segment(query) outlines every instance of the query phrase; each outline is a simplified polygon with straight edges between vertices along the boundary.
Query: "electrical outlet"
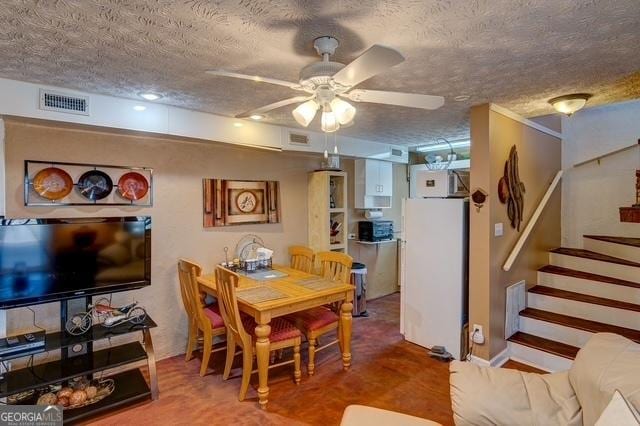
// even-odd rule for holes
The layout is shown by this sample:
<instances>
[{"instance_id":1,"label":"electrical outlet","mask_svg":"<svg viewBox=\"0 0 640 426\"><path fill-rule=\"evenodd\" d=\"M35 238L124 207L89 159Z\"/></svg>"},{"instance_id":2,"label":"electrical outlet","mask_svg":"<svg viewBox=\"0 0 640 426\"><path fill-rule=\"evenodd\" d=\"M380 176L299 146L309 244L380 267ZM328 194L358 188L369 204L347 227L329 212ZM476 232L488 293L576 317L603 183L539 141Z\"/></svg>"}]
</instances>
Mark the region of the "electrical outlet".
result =
<instances>
[{"instance_id":1,"label":"electrical outlet","mask_svg":"<svg viewBox=\"0 0 640 426\"><path fill-rule=\"evenodd\" d=\"M352 233L348 234L348 239L350 240L354 240L356 239L356 235L355 233Z\"/></svg>"},{"instance_id":2,"label":"electrical outlet","mask_svg":"<svg viewBox=\"0 0 640 426\"><path fill-rule=\"evenodd\" d=\"M470 336L474 344L483 344L485 339L484 338L483 329L482 325L474 324L470 333Z\"/></svg>"}]
</instances>

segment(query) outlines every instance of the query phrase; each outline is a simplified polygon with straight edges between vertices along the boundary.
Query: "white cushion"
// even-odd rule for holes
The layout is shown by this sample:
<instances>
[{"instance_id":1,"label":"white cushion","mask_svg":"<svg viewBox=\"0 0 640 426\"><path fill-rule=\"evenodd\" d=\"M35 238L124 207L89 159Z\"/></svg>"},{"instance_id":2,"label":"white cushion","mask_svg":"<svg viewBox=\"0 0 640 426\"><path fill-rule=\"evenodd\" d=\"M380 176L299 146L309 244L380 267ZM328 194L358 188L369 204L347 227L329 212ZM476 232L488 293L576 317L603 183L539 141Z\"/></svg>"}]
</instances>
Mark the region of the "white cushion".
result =
<instances>
[{"instance_id":1,"label":"white cushion","mask_svg":"<svg viewBox=\"0 0 640 426\"><path fill-rule=\"evenodd\" d=\"M453 361L450 365L450 388L454 421L457 426L522 425L533 425L582 426L581 409L574 392L569 382L567 372L543 375L502 368L492 368L482 367L466 362Z\"/></svg>"},{"instance_id":2,"label":"white cushion","mask_svg":"<svg viewBox=\"0 0 640 426\"><path fill-rule=\"evenodd\" d=\"M344 411L341 422L341 426L432 426L441 426L440 424L426 419L386 410L360 405L350 405Z\"/></svg>"},{"instance_id":3,"label":"white cushion","mask_svg":"<svg viewBox=\"0 0 640 426\"><path fill-rule=\"evenodd\" d=\"M595 426L636 426L640 425L640 415L636 409L627 401L620 392L616 390L611 400L595 424Z\"/></svg>"},{"instance_id":4,"label":"white cushion","mask_svg":"<svg viewBox=\"0 0 640 426\"><path fill-rule=\"evenodd\" d=\"M633 406L640 407L640 345L619 335L608 333L598 333L593 336L579 352L569 372L569 379L583 410L583 420L585 426L593 426L609 403L615 391L619 390Z\"/></svg>"}]
</instances>

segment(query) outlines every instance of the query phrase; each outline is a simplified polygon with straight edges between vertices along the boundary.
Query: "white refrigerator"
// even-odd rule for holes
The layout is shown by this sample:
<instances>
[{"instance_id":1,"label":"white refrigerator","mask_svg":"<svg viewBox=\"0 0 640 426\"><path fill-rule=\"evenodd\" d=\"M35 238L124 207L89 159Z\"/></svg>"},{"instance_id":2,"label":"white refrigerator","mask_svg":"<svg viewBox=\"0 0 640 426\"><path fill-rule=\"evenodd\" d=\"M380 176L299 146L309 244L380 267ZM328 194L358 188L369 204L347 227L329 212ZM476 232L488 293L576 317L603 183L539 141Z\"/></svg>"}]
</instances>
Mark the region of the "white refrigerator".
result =
<instances>
[{"instance_id":1,"label":"white refrigerator","mask_svg":"<svg viewBox=\"0 0 640 426\"><path fill-rule=\"evenodd\" d=\"M463 331L465 325L468 321L468 226L469 204L464 198L415 198L403 200L403 236L401 294L401 332L406 340L428 348L436 345L443 346L457 359L464 359L466 348L466 335Z\"/></svg>"}]
</instances>

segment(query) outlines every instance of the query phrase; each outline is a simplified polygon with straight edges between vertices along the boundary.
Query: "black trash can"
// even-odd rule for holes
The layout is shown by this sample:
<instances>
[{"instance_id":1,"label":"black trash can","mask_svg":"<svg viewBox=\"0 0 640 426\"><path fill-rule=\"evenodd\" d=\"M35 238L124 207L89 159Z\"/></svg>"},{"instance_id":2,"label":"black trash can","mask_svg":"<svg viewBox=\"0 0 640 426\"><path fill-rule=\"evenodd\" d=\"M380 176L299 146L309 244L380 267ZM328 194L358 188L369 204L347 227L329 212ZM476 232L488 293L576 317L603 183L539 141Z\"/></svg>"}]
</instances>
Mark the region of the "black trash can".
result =
<instances>
[{"instance_id":1,"label":"black trash can","mask_svg":"<svg viewBox=\"0 0 640 426\"><path fill-rule=\"evenodd\" d=\"M353 310L352 315L355 317L364 316L368 316L366 309L366 294L367 284L366 280L367 276L367 270L365 264L354 262L351 271L351 283L356 287L354 291Z\"/></svg>"}]
</instances>

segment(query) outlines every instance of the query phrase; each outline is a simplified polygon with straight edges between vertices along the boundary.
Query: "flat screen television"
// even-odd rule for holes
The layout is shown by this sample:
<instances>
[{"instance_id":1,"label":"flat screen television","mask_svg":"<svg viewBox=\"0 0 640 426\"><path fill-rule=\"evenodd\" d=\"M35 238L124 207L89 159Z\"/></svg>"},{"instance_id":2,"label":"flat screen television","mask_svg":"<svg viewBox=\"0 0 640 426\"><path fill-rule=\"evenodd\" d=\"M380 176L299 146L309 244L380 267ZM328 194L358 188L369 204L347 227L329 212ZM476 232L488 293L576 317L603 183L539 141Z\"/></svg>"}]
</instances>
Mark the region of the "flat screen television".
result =
<instances>
[{"instance_id":1,"label":"flat screen television","mask_svg":"<svg viewBox=\"0 0 640 426\"><path fill-rule=\"evenodd\" d=\"M136 289L150 284L151 250L151 217L120 217L116 218L50 219L0 219L0 308L10 308L86 296Z\"/></svg>"}]
</instances>

